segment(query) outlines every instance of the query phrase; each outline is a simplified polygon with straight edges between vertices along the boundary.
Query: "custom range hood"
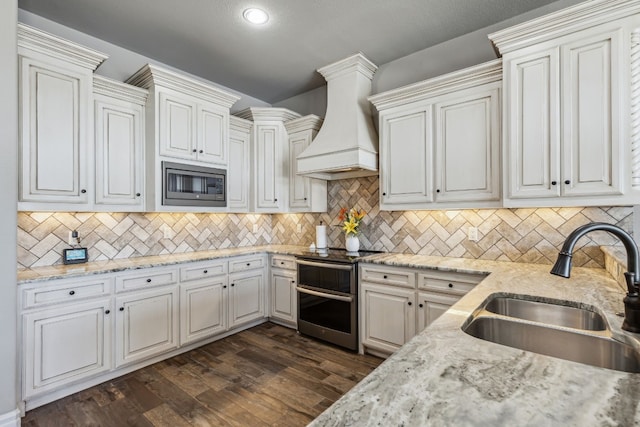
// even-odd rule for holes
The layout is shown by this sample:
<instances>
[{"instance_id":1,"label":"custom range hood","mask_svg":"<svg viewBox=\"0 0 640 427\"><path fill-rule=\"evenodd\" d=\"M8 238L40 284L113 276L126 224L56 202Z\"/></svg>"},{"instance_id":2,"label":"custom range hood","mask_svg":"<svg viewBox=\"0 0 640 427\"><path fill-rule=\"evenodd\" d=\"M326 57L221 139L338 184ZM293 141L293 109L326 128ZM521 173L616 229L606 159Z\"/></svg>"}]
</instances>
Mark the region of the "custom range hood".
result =
<instances>
[{"instance_id":1,"label":"custom range hood","mask_svg":"<svg viewBox=\"0 0 640 427\"><path fill-rule=\"evenodd\" d=\"M371 80L378 67L359 53L317 70L327 81L327 109L322 127L314 140L297 158L297 174L325 180L332 180L378 175L378 137L372 122L370 103L366 100L371 91Z\"/></svg>"}]
</instances>

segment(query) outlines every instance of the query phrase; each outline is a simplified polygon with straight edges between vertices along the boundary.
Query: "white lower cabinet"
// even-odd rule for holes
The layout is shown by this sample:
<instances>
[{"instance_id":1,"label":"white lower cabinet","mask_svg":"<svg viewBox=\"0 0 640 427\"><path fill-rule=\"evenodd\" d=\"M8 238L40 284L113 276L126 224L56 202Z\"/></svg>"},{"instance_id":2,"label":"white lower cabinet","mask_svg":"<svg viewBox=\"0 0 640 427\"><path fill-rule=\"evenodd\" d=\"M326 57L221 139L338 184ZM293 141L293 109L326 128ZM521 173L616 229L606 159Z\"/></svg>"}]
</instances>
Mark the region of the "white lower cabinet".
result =
<instances>
[{"instance_id":1,"label":"white lower cabinet","mask_svg":"<svg viewBox=\"0 0 640 427\"><path fill-rule=\"evenodd\" d=\"M416 334L422 331L446 311L486 276L480 274L460 273L360 264L360 331L362 351L384 356L394 352L407 342Z\"/></svg>"},{"instance_id":2,"label":"white lower cabinet","mask_svg":"<svg viewBox=\"0 0 640 427\"><path fill-rule=\"evenodd\" d=\"M115 335L116 355L116 367L142 360L176 348L178 344L178 291L176 286L167 286L151 290L134 292L116 297L116 331Z\"/></svg>"},{"instance_id":3,"label":"white lower cabinet","mask_svg":"<svg viewBox=\"0 0 640 427\"><path fill-rule=\"evenodd\" d=\"M230 312L229 323L229 327L233 328L248 322L260 319L265 317L265 277L264 268L240 273L229 274L229 308Z\"/></svg>"},{"instance_id":4,"label":"white lower cabinet","mask_svg":"<svg viewBox=\"0 0 640 427\"><path fill-rule=\"evenodd\" d=\"M362 335L361 339L363 346L388 353L392 353L399 348L415 335L415 291L381 285L363 284L360 288L362 313L361 314L362 323L361 327Z\"/></svg>"},{"instance_id":5,"label":"white lower cabinet","mask_svg":"<svg viewBox=\"0 0 640 427\"><path fill-rule=\"evenodd\" d=\"M445 312L461 298L459 296L424 292L418 292L418 299L417 322L417 334L423 330Z\"/></svg>"},{"instance_id":6,"label":"white lower cabinet","mask_svg":"<svg viewBox=\"0 0 640 427\"><path fill-rule=\"evenodd\" d=\"M271 270L270 294L271 308L270 315L271 319L277 322L295 326L297 322L297 310L296 277L296 271L277 268Z\"/></svg>"},{"instance_id":7,"label":"white lower cabinet","mask_svg":"<svg viewBox=\"0 0 640 427\"><path fill-rule=\"evenodd\" d=\"M111 353L112 331L112 310L110 298L102 298L98 300L60 306L33 312L23 315L24 353L24 367L23 386L25 399L41 393L47 392L109 370L112 366Z\"/></svg>"},{"instance_id":8,"label":"white lower cabinet","mask_svg":"<svg viewBox=\"0 0 640 427\"><path fill-rule=\"evenodd\" d=\"M223 275L180 285L180 341L181 345L197 341L223 332L227 330L227 307L228 293L227 276Z\"/></svg>"}]
</instances>

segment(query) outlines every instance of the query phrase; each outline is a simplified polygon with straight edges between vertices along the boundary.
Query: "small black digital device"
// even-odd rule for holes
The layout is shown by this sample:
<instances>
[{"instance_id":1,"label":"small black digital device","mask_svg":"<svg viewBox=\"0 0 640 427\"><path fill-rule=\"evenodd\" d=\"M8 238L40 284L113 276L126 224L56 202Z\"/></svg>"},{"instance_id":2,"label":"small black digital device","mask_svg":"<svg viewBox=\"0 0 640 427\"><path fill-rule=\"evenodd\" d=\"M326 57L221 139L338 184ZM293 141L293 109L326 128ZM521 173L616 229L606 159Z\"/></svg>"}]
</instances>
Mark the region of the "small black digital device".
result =
<instances>
[{"instance_id":1,"label":"small black digital device","mask_svg":"<svg viewBox=\"0 0 640 427\"><path fill-rule=\"evenodd\" d=\"M75 264L84 263L88 261L88 253L87 248L73 248L69 249L63 249L63 264Z\"/></svg>"}]
</instances>

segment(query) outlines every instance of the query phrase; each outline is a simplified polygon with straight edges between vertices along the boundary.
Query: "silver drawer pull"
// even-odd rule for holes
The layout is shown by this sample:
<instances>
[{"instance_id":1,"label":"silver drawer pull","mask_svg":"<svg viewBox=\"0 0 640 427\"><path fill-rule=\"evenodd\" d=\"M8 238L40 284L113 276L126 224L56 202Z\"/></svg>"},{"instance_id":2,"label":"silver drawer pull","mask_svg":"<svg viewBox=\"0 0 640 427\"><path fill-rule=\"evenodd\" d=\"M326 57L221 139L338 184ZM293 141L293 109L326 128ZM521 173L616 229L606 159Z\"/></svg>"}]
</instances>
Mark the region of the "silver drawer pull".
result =
<instances>
[{"instance_id":1,"label":"silver drawer pull","mask_svg":"<svg viewBox=\"0 0 640 427\"><path fill-rule=\"evenodd\" d=\"M354 297L348 296L350 297L331 294L315 291L297 286L296 289L298 292L307 294L324 298L330 299L347 302L352 302Z\"/></svg>"}]
</instances>

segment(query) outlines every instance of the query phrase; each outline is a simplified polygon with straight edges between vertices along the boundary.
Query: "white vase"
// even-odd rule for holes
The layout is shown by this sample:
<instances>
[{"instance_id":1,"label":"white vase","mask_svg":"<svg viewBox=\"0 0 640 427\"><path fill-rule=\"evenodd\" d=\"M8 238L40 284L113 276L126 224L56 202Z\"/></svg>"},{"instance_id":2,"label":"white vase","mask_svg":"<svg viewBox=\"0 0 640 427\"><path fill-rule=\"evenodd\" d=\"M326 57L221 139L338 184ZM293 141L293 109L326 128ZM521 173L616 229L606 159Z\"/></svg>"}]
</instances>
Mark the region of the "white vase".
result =
<instances>
[{"instance_id":1,"label":"white vase","mask_svg":"<svg viewBox=\"0 0 640 427\"><path fill-rule=\"evenodd\" d=\"M360 245L359 240L357 236L352 234L346 234L345 239L345 243L346 251L349 252L358 252L359 250Z\"/></svg>"}]
</instances>

